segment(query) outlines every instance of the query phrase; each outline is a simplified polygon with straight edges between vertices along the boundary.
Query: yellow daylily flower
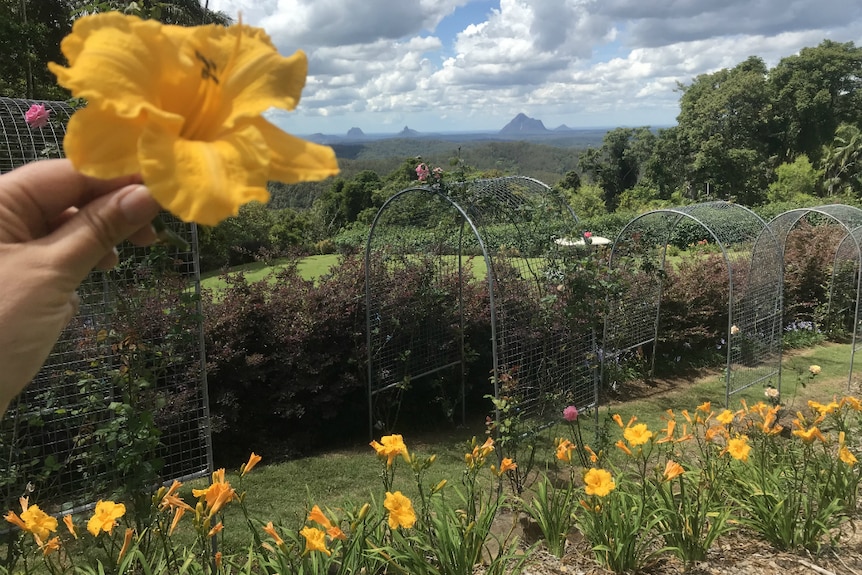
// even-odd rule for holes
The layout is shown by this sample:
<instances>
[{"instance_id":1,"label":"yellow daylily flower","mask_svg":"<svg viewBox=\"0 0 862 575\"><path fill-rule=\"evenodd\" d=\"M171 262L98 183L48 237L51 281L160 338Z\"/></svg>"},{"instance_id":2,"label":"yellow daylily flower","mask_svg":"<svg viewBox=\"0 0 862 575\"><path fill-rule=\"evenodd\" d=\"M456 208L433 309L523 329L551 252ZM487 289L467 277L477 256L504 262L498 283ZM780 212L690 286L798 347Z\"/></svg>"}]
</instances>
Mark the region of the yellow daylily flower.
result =
<instances>
[{"instance_id":1,"label":"yellow daylily flower","mask_svg":"<svg viewBox=\"0 0 862 575\"><path fill-rule=\"evenodd\" d=\"M615 487L615 483L610 473L603 469L591 468L584 476L585 492L589 495L595 495L599 497L603 497L609 494Z\"/></svg>"},{"instance_id":2,"label":"yellow daylily flower","mask_svg":"<svg viewBox=\"0 0 862 575\"><path fill-rule=\"evenodd\" d=\"M824 443L826 442L826 438L817 426L813 426L807 429L803 428L793 430L792 434L802 439L806 443L812 443L816 439Z\"/></svg>"},{"instance_id":3,"label":"yellow daylily flower","mask_svg":"<svg viewBox=\"0 0 862 575\"><path fill-rule=\"evenodd\" d=\"M408 450L401 434L394 434L381 437L381 444L373 440L369 444L376 452L379 458L387 460L387 467L391 467L393 462L399 454L409 463L410 459Z\"/></svg>"},{"instance_id":4,"label":"yellow daylily flower","mask_svg":"<svg viewBox=\"0 0 862 575\"><path fill-rule=\"evenodd\" d=\"M237 212L247 201L268 201L267 180L291 183L323 179L339 172L333 149L305 141L285 133L261 115L270 108L292 110L298 104L307 74L307 58L302 51L283 58L263 30L240 24L227 27L212 25L192 27L171 26L114 11L79 18L60 46L70 65L48 64L60 84L89 103L71 117L64 142L65 154L82 173L104 179L138 172L158 203L182 219L212 226Z\"/></svg>"},{"instance_id":5,"label":"yellow daylily flower","mask_svg":"<svg viewBox=\"0 0 862 575\"><path fill-rule=\"evenodd\" d=\"M94 513L87 524L87 529L94 537L99 535L102 531L111 534L113 529L116 524L118 519L124 515L126 511L125 505L121 503L118 504L112 501L103 501L101 500L97 502Z\"/></svg>"},{"instance_id":6,"label":"yellow daylily flower","mask_svg":"<svg viewBox=\"0 0 862 575\"><path fill-rule=\"evenodd\" d=\"M724 425L727 425L733 422L735 415L731 410L725 409L716 418L718 422Z\"/></svg>"},{"instance_id":7,"label":"yellow daylily flower","mask_svg":"<svg viewBox=\"0 0 862 575\"><path fill-rule=\"evenodd\" d=\"M305 552L318 551L325 553L327 555L331 555L331 551L326 548L325 533L319 529L311 527L305 527L300 530L300 534L305 538L306 542Z\"/></svg>"},{"instance_id":8,"label":"yellow daylily flower","mask_svg":"<svg viewBox=\"0 0 862 575\"><path fill-rule=\"evenodd\" d=\"M56 531L58 523L56 519L42 511L38 505L27 505L27 500L22 497L21 504L23 510L20 517L14 512L10 510L4 517L7 521L32 534L40 540L47 540L52 532Z\"/></svg>"},{"instance_id":9,"label":"yellow daylily flower","mask_svg":"<svg viewBox=\"0 0 862 575\"><path fill-rule=\"evenodd\" d=\"M851 466L857 463L857 459L853 453L848 449L844 445L839 448L838 456L841 461L850 466Z\"/></svg>"},{"instance_id":10,"label":"yellow daylily flower","mask_svg":"<svg viewBox=\"0 0 862 575\"><path fill-rule=\"evenodd\" d=\"M735 438L728 440L727 445L721 453L728 452L734 459L747 462L751 447L748 443L748 437L744 435L740 435Z\"/></svg>"},{"instance_id":11,"label":"yellow daylily flower","mask_svg":"<svg viewBox=\"0 0 862 575\"><path fill-rule=\"evenodd\" d=\"M388 523L391 529L395 529L399 527L408 528L412 528L416 521L416 516L410 499L403 495L399 490L394 493L386 492L384 502L384 506L388 512Z\"/></svg>"},{"instance_id":12,"label":"yellow daylily flower","mask_svg":"<svg viewBox=\"0 0 862 575\"><path fill-rule=\"evenodd\" d=\"M59 551L60 547L60 539L57 535L47 541L45 544L40 546L43 554L43 556L47 556L55 552Z\"/></svg>"},{"instance_id":13,"label":"yellow daylily flower","mask_svg":"<svg viewBox=\"0 0 862 575\"><path fill-rule=\"evenodd\" d=\"M631 446L639 446L645 444L653 437L653 433L649 431L646 424L639 424L625 428L623 435Z\"/></svg>"}]
</instances>

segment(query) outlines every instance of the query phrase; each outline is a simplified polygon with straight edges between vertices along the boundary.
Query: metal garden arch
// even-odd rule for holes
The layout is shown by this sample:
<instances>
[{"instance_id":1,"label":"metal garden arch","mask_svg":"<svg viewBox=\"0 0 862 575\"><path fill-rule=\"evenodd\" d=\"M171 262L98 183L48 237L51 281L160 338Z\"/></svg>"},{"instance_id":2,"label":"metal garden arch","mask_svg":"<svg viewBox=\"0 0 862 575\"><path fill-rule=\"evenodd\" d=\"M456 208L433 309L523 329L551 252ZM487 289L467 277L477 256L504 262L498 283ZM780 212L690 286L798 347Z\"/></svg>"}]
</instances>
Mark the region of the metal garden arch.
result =
<instances>
[{"instance_id":1,"label":"metal garden arch","mask_svg":"<svg viewBox=\"0 0 862 575\"><path fill-rule=\"evenodd\" d=\"M726 382L725 402L729 404L730 396L760 382L780 382L781 354L781 266L778 242L761 218L744 206L720 201L656 210L637 216L623 228L613 244L609 266L628 273L628 288L619 298L609 298L603 340L602 369L625 352L651 345L653 368L659 327L660 307L667 261L667 249L670 242L687 244L699 242L717 244L726 267L728 287Z\"/></svg>"},{"instance_id":2,"label":"metal garden arch","mask_svg":"<svg viewBox=\"0 0 862 575\"><path fill-rule=\"evenodd\" d=\"M0 420L0 442L5 447L0 462L0 493L8 509L32 482L41 507L50 513L68 512L109 496L119 486L127 484L136 470L127 467L124 455L136 438L128 427L140 424L141 409L147 411L158 434L139 456L152 459L142 463L157 468L157 479L166 480L204 476L212 470L208 402L204 371L203 336L199 298L199 275L196 228L174 220L165 222L192 246L188 253L166 248L136 248L129 243L119 247L121 263L111 272L93 272L78 290L81 300L80 311L65 330L41 371ZM0 174L30 162L61 157L66 124L74 111L67 103L0 98ZM50 112L50 122L40 129L28 126L23 116L32 104L43 104ZM106 446L105 431L109 428L120 437L133 437L115 447ZM137 410L133 414L117 412L117 405L126 402ZM153 429L139 428L141 435Z\"/></svg>"},{"instance_id":3,"label":"metal garden arch","mask_svg":"<svg viewBox=\"0 0 862 575\"><path fill-rule=\"evenodd\" d=\"M862 250L859 237L854 231L862 225L862 209L842 204L829 204L819 206L789 210L773 218L767 225L779 242L782 256L781 263L784 268L788 237L804 219L815 225L827 225L836 227L840 231L839 238L835 244L822 246L823 249L834 249L833 265L829 286L829 308L831 312L840 296L847 301L848 317L852 317L852 335L848 384L852 381L854 358L857 345L857 334L859 330L860 292L862 288L859 271L862 260ZM838 278L848 275L852 288L852 294L836 293ZM783 315L788 311L783 309Z\"/></svg>"},{"instance_id":4,"label":"metal garden arch","mask_svg":"<svg viewBox=\"0 0 862 575\"><path fill-rule=\"evenodd\" d=\"M381 394L397 392L413 381L452 369L460 380L461 414L463 418L467 345L489 346L492 357L491 376L495 398L502 393L518 397L520 413L539 417L550 407L549 396L561 402L561 397L583 408L596 404L597 385L587 359L594 349L594 340L566 321L560 301L554 299L561 262L571 252L553 240L572 235L578 220L566 202L548 186L532 178L514 176L447 185L410 187L394 195L379 209L370 229L365 256L368 369L368 407L370 431L387 425L380 413ZM465 298L485 297L491 333L475 334L472 342L465 341ZM410 305L421 297L426 302L433 299L441 312L430 317L417 315L428 307ZM395 287L409 286L411 300L397 299Z\"/></svg>"}]
</instances>

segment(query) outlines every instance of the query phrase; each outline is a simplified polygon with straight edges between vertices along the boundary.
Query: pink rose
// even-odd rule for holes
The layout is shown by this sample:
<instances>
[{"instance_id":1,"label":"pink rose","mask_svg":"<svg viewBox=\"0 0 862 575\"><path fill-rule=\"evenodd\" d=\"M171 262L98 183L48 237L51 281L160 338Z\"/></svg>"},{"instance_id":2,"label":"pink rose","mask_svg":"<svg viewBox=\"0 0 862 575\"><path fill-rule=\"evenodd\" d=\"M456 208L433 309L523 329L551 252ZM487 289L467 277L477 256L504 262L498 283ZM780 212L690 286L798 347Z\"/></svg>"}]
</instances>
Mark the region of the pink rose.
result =
<instances>
[{"instance_id":1,"label":"pink rose","mask_svg":"<svg viewBox=\"0 0 862 575\"><path fill-rule=\"evenodd\" d=\"M424 163L420 163L416 169L416 173L419 181L423 182L429 177L430 173L429 169Z\"/></svg>"},{"instance_id":2,"label":"pink rose","mask_svg":"<svg viewBox=\"0 0 862 575\"><path fill-rule=\"evenodd\" d=\"M24 113L25 122L32 128L42 128L48 124L50 111L46 109L44 105L40 104L34 104Z\"/></svg>"},{"instance_id":3,"label":"pink rose","mask_svg":"<svg viewBox=\"0 0 862 575\"><path fill-rule=\"evenodd\" d=\"M433 175L435 179L440 180L442 177L443 173L443 169L440 167L435 167L432 171Z\"/></svg>"},{"instance_id":4,"label":"pink rose","mask_svg":"<svg viewBox=\"0 0 862 575\"><path fill-rule=\"evenodd\" d=\"M577 420L579 413L577 408L573 405L566 407L563 411L563 418L567 421L572 422Z\"/></svg>"},{"instance_id":5,"label":"pink rose","mask_svg":"<svg viewBox=\"0 0 862 575\"><path fill-rule=\"evenodd\" d=\"M593 234L589 231L585 231L587 232L584 232L583 237L588 239L592 237Z\"/></svg>"}]
</instances>

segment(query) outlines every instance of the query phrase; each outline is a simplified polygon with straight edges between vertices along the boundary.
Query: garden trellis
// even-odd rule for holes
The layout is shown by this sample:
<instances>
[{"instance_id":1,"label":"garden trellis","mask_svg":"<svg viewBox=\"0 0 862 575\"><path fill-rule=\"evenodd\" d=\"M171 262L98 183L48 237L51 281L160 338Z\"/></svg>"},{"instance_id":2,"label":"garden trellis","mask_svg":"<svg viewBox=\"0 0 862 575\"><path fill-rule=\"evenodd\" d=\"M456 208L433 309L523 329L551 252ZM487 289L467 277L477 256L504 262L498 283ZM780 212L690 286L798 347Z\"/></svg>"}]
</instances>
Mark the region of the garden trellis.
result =
<instances>
[{"instance_id":1,"label":"garden trellis","mask_svg":"<svg viewBox=\"0 0 862 575\"><path fill-rule=\"evenodd\" d=\"M648 212L633 219L621 230L612 247L609 265L621 275L626 287L619 296L609 296L602 348L602 370L604 378L612 371L611 367L627 354L647 355L644 348L651 348L650 360L654 369L658 337L662 293L668 268L667 251L670 244L684 248L711 243L717 245L726 270L728 299L727 304L726 357L726 404L730 403L730 396L759 383L780 386L781 352L781 297L782 267L778 241L761 218L745 207L726 202L710 202Z\"/></svg>"},{"instance_id":2,"label":"garden trellis","mask_svg":"<svg viewBox=\"0 0 862 575\"><path fill-rule=\"evenodd\" d=\"M42 370L0 420L0 489L7 509L32 486L43 510L54 513L86 506L125 489L152 487L153 482L206 475L212 468L208 406L203 366L203 342L196 227L172 220L165 223L193 247L187 252L161 246L144 249L125 244L119 247L120 264L110 272L93 272L80 287L80 310L60 338ZM0 98L0 174L30 162L60 157L66 124L74 110L64 102L39 102ZM41 128L32 128L25 123L24 113L34 103L43 104L51 111L49 124Z\"/></svg>"},{"instance_id":3,"label":"garden trellis","mask_svg":"<svg viewBox=\"0 0 862 575\"><path fill-rule=\"evenodd\" d=\"M554 241L574 233L578 220L564 199L545 184L530 178L514 176L454 184L412 187L393 195L379 210L370 229L365 255L366 278L369 426L388 427L386 406L397 404L396 396L421 378L446 378L457 381L455 394L464 417L467 357L472 351L490 349L492 365L479 369L484 393L516 398L520 415L542 418L550 408L556 418L562 401L586 408L597 404L596 371L590 361L596 345L589 318L567 318L564 289L566 266L574 251ZM491 332L474 333L471 327L480 324L472 313L480 307ZM486 384L489 370L493 387Z\"/></svg>"},{"instance_id":4,"label":"garden trellis","mask_svg":"<svg viewBox=\"0 0 862 575\"><path fill-rule=\"evenodd\" d=\"M852 337L850 364L848 375L848 386L853 385L853 368L855 354L858 350L861 342L862 320L860 316L860 305L862 298L862 246L862 227L857 226L846 235L839 244L836 250L830 285L829 307L831 313L846 317L852 314L851 339Z\"/></svg>"},{"instance_id":5,"label":"garden trellis","mask_svg":"<svg viewBox=\"0 0 862 575\"><path fill-rule=\"evenodd\" d=\"M853 360L856 353L859 327L860 266L862 258L858 234L853 233L862 223L862 209L842 204L827 204L820 206L790 210L776 216L767 224L772 233L778 240L782 255L781 262L784 266L788 242L794 232L798 234L798 241L811 242L810 231L801 229L803 223L821 228L826 227L835 232L830 234L818 234L819 242L818 249L834 253L829 289L828 307L824 318L832 324L831 328L835 329L839 323L847 326L852 339L850 349L850 368L847 376L849 385L853 378ZM787 327L793 328L798 324L796 310L788 310L785 304L783 311L783 320ZM814 310L808 310L807 320L814 324Z\"/></svg>"}]
</instances>

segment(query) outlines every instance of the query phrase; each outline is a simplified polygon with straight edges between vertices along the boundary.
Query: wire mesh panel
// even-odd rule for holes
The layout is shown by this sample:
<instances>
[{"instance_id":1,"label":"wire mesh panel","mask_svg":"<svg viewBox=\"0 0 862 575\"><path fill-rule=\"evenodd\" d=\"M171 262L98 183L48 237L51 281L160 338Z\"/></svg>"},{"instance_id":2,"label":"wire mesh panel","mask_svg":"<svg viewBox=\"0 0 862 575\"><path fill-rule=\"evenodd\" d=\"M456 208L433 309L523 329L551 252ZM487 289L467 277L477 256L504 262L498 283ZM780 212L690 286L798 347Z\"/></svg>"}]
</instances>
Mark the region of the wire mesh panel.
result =
<instances>
[{"instance_id":1,"label":"wire mesh panel","mask_svg":"<svg viewBox=\"0 0 862 575\"><path fill-rule=\"evenodd\" d=\"M451 185L446 189L424 187L407 189L392 197L379 211L371 228L366 254L369 372L369 411L377 422L376 397L382 392L404 389L408 381L453 367L464 374L464 335L477 323L476 312L490 317L491 332L465 342L475 348L488 347L481 339L490 335L495 393L516 397L521 414L539 417L550 404L556 410L562 400L585 408L596 403L590 359L595 346L587 317L581 325L566 314L567 300L564 291L565 260L570 254L553 241L571 233L577 221L567 204L545 185L531 178L509 177Z\"/></svg>"},{"instance_id":2,"label":"wire mesh panel","mask_svg":"<svg viewBox=\"0 0 862 575\"><path fill-rule=\"evenodd\" d=\"M761 218L746 208L726 202L710 202L669 209L656 210L637 217L626 225L615 240L609 262L610 268L618 271L625 286L621 296L609 298L603 338L602 371L609 372L622 355L635 349L640 355L649 346L654 361L661 314L661 301L665 278L672 270L666 256L669 244L694 247L714 245L713 255L723 263L727 285L727 343L726 398L759 382L778 382L780 374L781 328L780 316L781 264L778 243ZM711 265L707 257L701 263L697 259L686 265Z\"/></svg>"},{"instance_id":3,"label":"wire mesh panel","mask_svg":"<svg viewBox=\"0 0 862 575\"><path fill-rule=\"evenodd\" d=\"M31 484L41 507L52 513L77 508L117 492L150 487L163 480L206 475L211 467L208 407L202 367L202 331L195 227L169 218L165 224L193 247L187 253L163 246L144 249L125 244L119 247L120 263L112 272L93 272L78 290L81 301L80 311L63 333L40 373L0 420L0 442L4 450L0 464L0 489L8 506ZM60 153L64 124L73 110L63 103L43 102L51 112L48 126L30 129L22 119L32 101L0 99L0 172Z\"/></svg>"},{"instance_id":4,"label":"wire mesh panel","mask_svg":"<svg viewBox=\"0 0 862 575\"><path fill-rule=\"evenodd\" d=\"M852 339L850 365L848 378L852 378L854 352L856 343L854 326L858 320L857 294L859 287L857 271L862 257L858 243L850 232L862 224L862 209L842 204L828 204L820 206L790 210L776 216L768 223L768 227L779 242L782 254L782 264L785 268L789 245L795 246L797 252L813 249L820 253L834 254L830 283L818 282L816 289L829 289L828 308L823 317L825 323L823 327L833 332L839 331L850 334ZM785 330L813 329L818 318L814 300L796 302L793 293L785 293L783 299L783 321ZM794 276L804 274L808 269L784 269L784 290L796 288L795 284L789 285Z\"/></svg>"},{"instance_id":5,"label":"wire mesh panel","mask_svg":"<svg viewBox=\"0 0 862 575\"><path fill-rule=\"evenodd\" d=\"M839 243L835 255L830 283L829 312L828 316L830 320L840 322L840 329L851 336L852 343L848 376L848 385L852 385L854 381L854 366L855 354L862 345L862 320L860 316L862 296L862 256L860 252L862 248L862 226L853 228Z\"/></svg>"}]
</instances>

